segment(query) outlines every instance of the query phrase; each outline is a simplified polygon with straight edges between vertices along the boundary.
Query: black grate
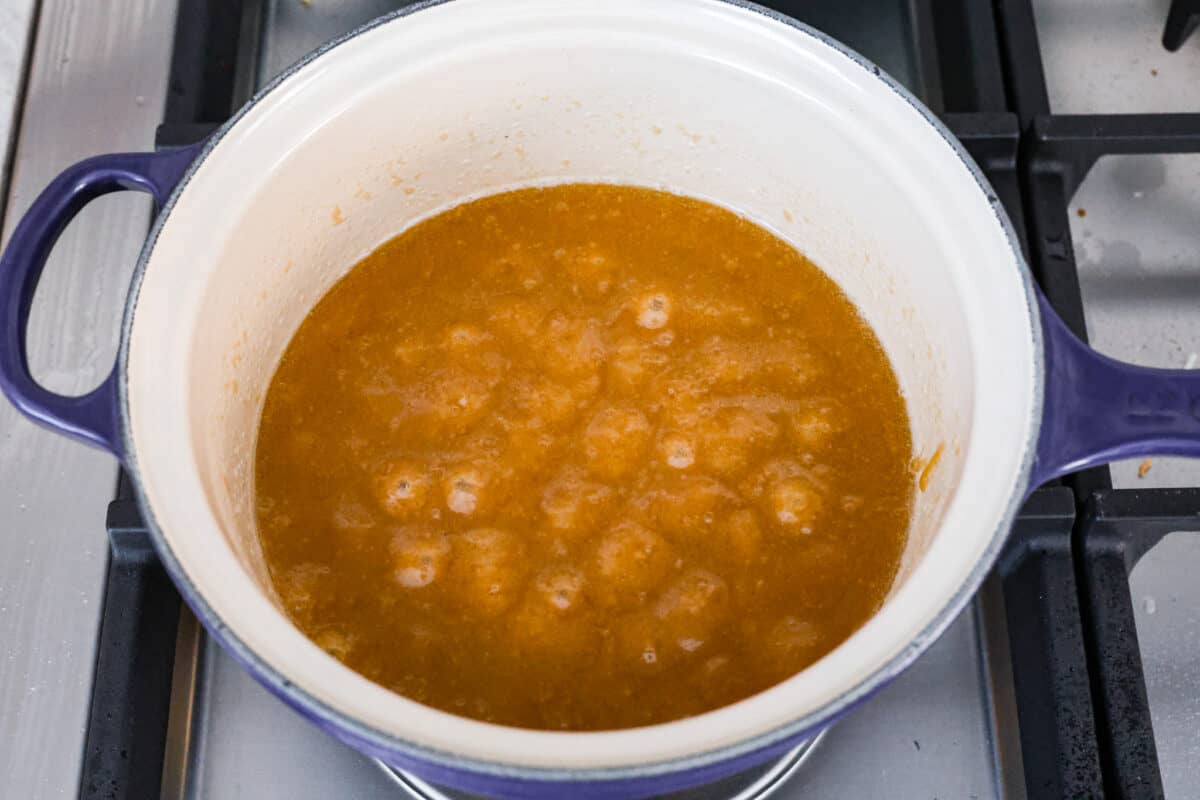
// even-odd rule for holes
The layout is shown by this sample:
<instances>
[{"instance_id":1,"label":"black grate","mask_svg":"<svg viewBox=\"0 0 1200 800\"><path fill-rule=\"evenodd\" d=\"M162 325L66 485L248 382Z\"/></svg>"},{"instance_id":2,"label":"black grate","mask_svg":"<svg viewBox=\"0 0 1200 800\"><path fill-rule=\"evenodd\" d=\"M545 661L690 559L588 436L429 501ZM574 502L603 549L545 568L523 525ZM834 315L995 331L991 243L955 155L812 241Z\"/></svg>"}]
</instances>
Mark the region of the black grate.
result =
<instances>
[{"instance_id":1,"label":"black grate","mask_svg":"<svg viewBox=\"0 0 1200 800\"><path fill-rule=\"evenodd\" d=\"M181 599L160 563L123 475L116 499L110 505L106 522L109 536L110 554L79 794L88 800L111 800L155 797L159 794Z\"/></svg>"},{"instance_id":2,"label":"black grate","mask_svg":"<svg viewBox=\"0 0 1200 800\"><path fill-rule=\"evenodd\" d=\"M1128 574L1139 557L1168 532L1191 527L1200 515L1200 490L1112 490L1107 468L1076 474L1032 495L996 568L1003 591L1025 780L1028 797L1159 797L1163 794L1128 585ZM983 168L1014 223L1036 277L1054 307L1078 335L1087 335L1070 235L1067 203L1095 161L1106 154L1200 152L1200 114L1054 116L1049 105L1031 0L906 0L897 19L914 42L912 63L897 64ZM123 482L108 518L111 556L80 794L84 798L143 798L159 793L179 598L164 574ZM180 0L166 116L156 139L162 148L197 142L227 117L246 90L248 71L239 42L258 35L265 3L258 0L223 3ZM1163 43L1177 47L1200 16L1200 2L1175 0ZM854 24L843 3L767 3L820 26L820 13Z\"/></svg>"},{"instance_id":3,"label":"black grate","mask_svg":"<svg viewBox=\"0 0 1200 800\"><path fill-rule=\"evenodd\" d=\"M1200 23L1200 0L1171 0L1171 4L1166 22L1162 39L1163 46L1169 51L1177 51L1195 30Z\"/></svg>"},{"instance_id":4,"label":"black grate","mask_svg":"<svg viewBox=\"0 0 1200 800\"><path fill-rule=\"evenodd\" d=\"M138 800L160 796L181 599L159 560L138 509L127 476L122 472L106 520L109 542L109 560L79 792L80 800ZM164 119L155 136L156 148L165 149L192 144L204 138L231 114L237 89L239 37L250 8L259 8L258 2L207 2L203 0L180 0Z\"/></svg>"},{"instance_id":5,"label":"black grate","mask_svg":"<svg viewBox=\"0 0 1200 800\"><path fill-rule=\"evenodd\" d=\"M1163 789L1129 587L1129 574L1138 559L1169 531L1193 529L1200 512L1200 490L1114 490L1106 467L1066 477L1078 513L1070 538L1090 693L1090 708L1078 701L1075 715L1058 720L1050 733L1065 741L1070 727L1086 714L1094 728L1099 771L1085 777L1068 761L1046 765L1044 774L1030 767L1029 747L1024 749L1030 795L1038 797L1037 786L1061 786L1065 791L1055 796L1163 797ZM996 4L1010 100L1022 126L1020 174L1029 239L1030 264L1051 303L1077 335L1086 337L1085 317L1068 222L1068 204L1093 165L1104 155L1200 153L1200 114L1054 115L1050 109L1030 0L1002 0ZM1196 22L1200 7L1194 0L1175 0L1163 45L1176 50ZM1054 667L1065 683L1078 665L1040 664L1027 667Z\"/></svg>"}]
</instances>

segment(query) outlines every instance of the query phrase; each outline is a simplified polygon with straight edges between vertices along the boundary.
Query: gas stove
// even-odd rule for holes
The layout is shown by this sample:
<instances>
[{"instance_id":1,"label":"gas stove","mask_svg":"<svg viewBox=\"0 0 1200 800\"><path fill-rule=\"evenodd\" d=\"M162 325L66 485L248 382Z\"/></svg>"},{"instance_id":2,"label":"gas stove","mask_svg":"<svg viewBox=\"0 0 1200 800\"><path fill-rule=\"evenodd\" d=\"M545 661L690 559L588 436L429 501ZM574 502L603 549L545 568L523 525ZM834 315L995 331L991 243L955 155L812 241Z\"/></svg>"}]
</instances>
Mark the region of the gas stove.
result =
<instances>
[{"instance_id":1,"label":"gas stove","mask_svg":"<svg viewBox=\"0 0 1200 800\"><path fill-rule=\"evenodd\" d=\"M732 781L686 793L688 798L1001 797L1188 797L1200 794L1196 731L1200 728L1200 588L1190 572L1200 561L1200 462L1158 459L1077 474L1032 495L993 574L970 607L914 667L803 750ZM1146 365L1194 367L1200 355L1200 231L1200 100L1200 37L1186 39L1200 6L1184 0L863 0L766 3L847 43L899 79L938 113L985 170L1018 229L1031 266L1049 299L1073 328L1109 355ZM104 458L35 430L5 405L0 410L0 507L10 522L0 548L0 779L14 797L163 798L460 797L386 770L317 730L268 694L204 635L158 564L127 485ZM207 135L259 87L310 50L403 3L377 0L243 0L239 2L116 0L100 5L44 0L33 35L7 198L5 232L56 168L97 151L186 145ZM81 390L111 355L114 343L96 338L116 327L122 296L150 211L127 198L94 204L58 246L36 303L30 339L35 372L54 390ZM70 331L63 321L83 318L87 329ZM109 500L105 540L100 515Z\"/></svg>"}]
</instances>

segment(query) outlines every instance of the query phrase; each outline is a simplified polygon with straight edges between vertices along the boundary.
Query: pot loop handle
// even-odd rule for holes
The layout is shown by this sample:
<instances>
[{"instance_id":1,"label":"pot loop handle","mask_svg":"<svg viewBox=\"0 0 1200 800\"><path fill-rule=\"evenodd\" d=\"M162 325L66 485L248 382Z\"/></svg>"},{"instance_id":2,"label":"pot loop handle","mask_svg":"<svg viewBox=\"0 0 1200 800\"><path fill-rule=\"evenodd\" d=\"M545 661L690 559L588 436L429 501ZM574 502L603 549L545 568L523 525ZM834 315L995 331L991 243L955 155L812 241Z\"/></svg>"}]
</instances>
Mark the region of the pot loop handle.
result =
<instances>
[{"instance_id":1,"label":"pot loop handle","mask_svg":"<svg viewBox=\"0 0 1200 800\"><path fill-rule=\"evenodd\" d=\"M1064 474L1118 460L1153 455L1200 456L1200 370L1148 368L1121 362L1096 352L1074 335L1039 291L1038 297L1042 321L1046 362L1043 419L1030 489Z\"/></svg>"},{"instance_id":2,"label":"pot loop handle","mask_svg":"<svg viewBox=\"0 0 1200 800\"><path fill-rule=\"evenodd\" d=\"M108 154L86 159L64 170L37 197L17 225L0 260L0 389L20 411L36 423L112 453L124 461L118 394L118 381L116 365L96 389L79 396L65 396L49 391L36 382L30 372L26 348L27 329L34 293L50 252L68 223L93 199L118 190L135 190L151 194L160 210L199 151L198 146L153 153Z\"/></svg>"}]
</instances>

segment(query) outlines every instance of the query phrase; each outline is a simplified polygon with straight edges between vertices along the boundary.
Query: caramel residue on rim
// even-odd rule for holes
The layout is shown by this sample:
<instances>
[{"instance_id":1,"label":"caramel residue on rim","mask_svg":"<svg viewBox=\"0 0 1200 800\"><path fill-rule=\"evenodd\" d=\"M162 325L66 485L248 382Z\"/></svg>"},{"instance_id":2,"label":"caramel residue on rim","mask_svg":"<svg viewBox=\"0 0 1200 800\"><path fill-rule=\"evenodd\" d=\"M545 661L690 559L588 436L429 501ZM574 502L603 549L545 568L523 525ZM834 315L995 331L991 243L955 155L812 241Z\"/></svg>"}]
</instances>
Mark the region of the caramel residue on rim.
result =
<instances>
[{"instance_id":1,"label":"caramel residue on rim","mask_svg":"<svg viewBox=\"0 0 1200 800\"><path fill-rule=\"evenodd\" d=\"M1139 466L1137 472L1137 476L1139 479L1145 477L1147 473L1152 469L1153 460L1148 458L1143 460Z\"/></svg>"},{"instance_id":2,"label":"caramel residue on rim","mask_svg":"<svg viewBox=\"0 0 1200 800\"><path fill-rule=\"evenodd\" d=\"M931 456L920 469L918 480L918 488L923 492L927 490L931 475L939 462L945 446L944 443L940 443Z\"/></svg>"}]
</instances>

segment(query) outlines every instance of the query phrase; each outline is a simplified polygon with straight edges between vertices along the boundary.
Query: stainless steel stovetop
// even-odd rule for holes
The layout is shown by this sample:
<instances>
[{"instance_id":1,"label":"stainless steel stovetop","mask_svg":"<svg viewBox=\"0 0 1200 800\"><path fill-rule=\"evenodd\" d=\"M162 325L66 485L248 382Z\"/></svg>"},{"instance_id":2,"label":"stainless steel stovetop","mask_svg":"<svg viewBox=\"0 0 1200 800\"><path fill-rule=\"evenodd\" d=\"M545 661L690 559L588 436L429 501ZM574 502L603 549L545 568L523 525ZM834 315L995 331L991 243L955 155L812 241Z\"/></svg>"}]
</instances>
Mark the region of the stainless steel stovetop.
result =
<instances>
[{"instance_id":1,"label":"stainless steel stovetop","mask_svg":"<svg viewBox=\"0 0 1200 800\"><path fill-rule=\"evenodd\" d=\"M108 459L34 428L0 402L0 566L0 784L6 797L76 797L105 567L104 508L112 496L115 467ZM1026 796L1006 647L1008 636L998 588L993 582L934 647L896 682L833 728L775 798L990 798ZM1194 366L1200 342L1200 156L1102 158L1074 199L1072 229L1092 340L1102 351L1144 364ZM98 151L150 149L166 95L176 8L175 0L111 0L103 4L44 0L33 41L7 199L4 234L59 167ZM164 798L398 798L403 793L375 764L314 729L255 683L185 615L180 627L163 784ZM1172 55L1158 45L1168 0L1041 0L1034 2L1053 109L1057 112L1200 110L1200 35ZM93 203L56 249L37 299L30 341L35 371L52 389L81 391L98 382L112 357L125 287L150 215L145 203L125 195ZM1188 798L1200 790L1200 582L1200 538L1172 535L1142 559L1130 582L1166 795ZM396 5L378 0L261 0L266 6L237 65L242 93L249 92L311 49ZM849 43L921 92L921 59L904 27L906 2L813 0L796 5L801 17ZM1115 486L1200 486L1200 464L1161 460L1139 479L1137 464L1114 468Z\"/></svg>"}]
</instances>

